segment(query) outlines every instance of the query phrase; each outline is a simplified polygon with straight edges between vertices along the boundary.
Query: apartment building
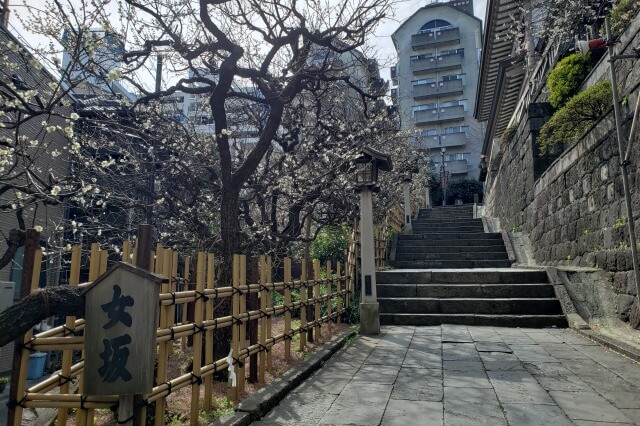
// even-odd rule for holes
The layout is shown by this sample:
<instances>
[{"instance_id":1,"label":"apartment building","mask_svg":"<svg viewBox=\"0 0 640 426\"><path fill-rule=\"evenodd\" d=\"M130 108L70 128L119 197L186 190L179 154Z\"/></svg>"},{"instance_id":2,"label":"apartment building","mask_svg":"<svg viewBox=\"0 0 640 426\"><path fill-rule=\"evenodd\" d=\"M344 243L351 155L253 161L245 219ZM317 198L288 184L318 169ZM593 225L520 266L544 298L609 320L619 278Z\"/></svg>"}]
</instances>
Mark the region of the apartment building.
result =
<instances>
[{"instance_id":1,"label":"apartment building","mask_svg":"<svg viewBox=\"0 0 640 426\"><path fill-rule=\"evenodd\" d=\"M399 114L401 130L405 132L432 165L433 170L439 174L444 170L452 179L477 179L484 134L483 126L473 118L476 95L478 88L478 75L481 57L481 20L473 16L473 0L456 0L443 3L435 2L422 7L399 26L392 36L399 62L391 71L392 81L395 87L390 92Z\"/></svg>"}]
</instances>

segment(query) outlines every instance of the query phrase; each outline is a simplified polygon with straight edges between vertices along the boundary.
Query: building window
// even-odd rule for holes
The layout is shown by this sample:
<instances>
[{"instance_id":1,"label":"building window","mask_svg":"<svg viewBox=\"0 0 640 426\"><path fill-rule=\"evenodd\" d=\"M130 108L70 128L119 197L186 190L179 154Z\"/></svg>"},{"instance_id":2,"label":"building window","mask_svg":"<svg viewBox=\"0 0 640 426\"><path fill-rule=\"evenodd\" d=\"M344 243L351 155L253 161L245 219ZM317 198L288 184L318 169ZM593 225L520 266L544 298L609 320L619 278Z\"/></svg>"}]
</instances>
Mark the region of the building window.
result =
<instances>
[{"instance_id":1,"label":"building window","mask_svg":"<svg viewBox=\"0 0 640 426\"><path fill-rule=\"evenodd\" d=\"M437 103L430 103L432 104L418 105L413 107L412 109L414 113L418 111L427 110L434 110L438 108L438 107Z\"/></svg>"},{"instance_id":2,"label":"building window","mask_svg":"<svg viewBox=\"0 0 640 426\"><path fill-rule=\"evenodd\" d=\"M436 79L434 78L427 78L429 79L424 79L412 81L412 84L415 88L415 86L419 86L423 85L432 84L436 82Z\"/></svg>"},{"instance_id":3,"label":"building window","mask_svg":"<svg viewBox=\"0 0 640 426\"><path fill-rule=\"evenodd\" d=\"M451 134L466 133L470 130L468 126L456 126L454 127L450 127L443 129L443 134Z\"/></svg>"},{"instance_id":4,"label":"building window","mask_svg":"<svg viewBox=\"0 0 640 426\"><path fill-rule=\"evenodd\" d=\"M420 34L431 32L435 30L440 30L454 27L452 25L452 24L447 21L439 19L438 19L427 22L420 30L419 33Z\"/></svg>"},{"instance_id":5,"label":"building window","mask_svg":"<svg viewBox=\"0 0 640 426\"><path fill-rule=\"evenodd\" d=\"M453 75L448 75L442 76L442 81L449 81L462 80L464 75L465 74L457 74Z\"/></svg>"},{"instance_id":6,"label":"building window","mask_svg":"<svg viewBox=\"0 0 640 426\"><path fill-rule=\"evenodd\" d=\"M437 136L438 132L437 133L437 129L427 129L422 132L422 136L428 136L426 137L433 136Z\"/></svg>"},{"instance_id":7,"label":"building window","mask_svg":"<svg viewBox=\"0 0 640 426\"><path fill-rule=\"evenodd\" d=\"M411 65L414 61L418 61L418 60L431 58L435 56L435 53L424 53L426 54L414 55L410 56Z\"/></svg>"},{"instance_id":8,"label":"building window","mask_svg":"<svg viewBox=\"0 0 640 426\"><path fill-rule=\"evenodd\" d=\"M459 100L455 101L450 101L441 103L440 107L446 108L449 107L463 106L466 111L467 107L467 100Z\"/></svg>"},{"instance_id":9,"label":"building window","mask_svg":"<svg viewBox=\"0 0 640 426\"><path fill-rule=\"evenodd\" d=\"M444 50L440 52L440 56L442 56L460 54L461 58L464 58L464 48L460 48L456 49Z\"/></svg>"}]
</instances>

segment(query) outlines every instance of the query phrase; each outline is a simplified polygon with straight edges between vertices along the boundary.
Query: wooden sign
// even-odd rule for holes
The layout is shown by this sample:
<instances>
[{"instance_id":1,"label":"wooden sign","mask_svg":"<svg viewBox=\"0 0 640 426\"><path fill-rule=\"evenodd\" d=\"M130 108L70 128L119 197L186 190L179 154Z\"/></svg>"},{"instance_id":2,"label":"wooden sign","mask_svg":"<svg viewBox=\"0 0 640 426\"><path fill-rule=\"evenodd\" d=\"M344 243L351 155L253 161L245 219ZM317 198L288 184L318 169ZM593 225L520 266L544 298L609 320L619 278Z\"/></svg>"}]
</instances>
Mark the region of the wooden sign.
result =
<instances>
[{"instance_id":1,"label":"wooden sign","mask_svg":"<svg viewBox=\"0 0 640 426\"><path fill-rule=\"evenodd\" d=\"M148 393L152 390L156 349L157 311L160 285L166 278L122 262L117 264L91 284L85 291L85 340L84 395L127 395Z\"/></svg>"}]
</instances>

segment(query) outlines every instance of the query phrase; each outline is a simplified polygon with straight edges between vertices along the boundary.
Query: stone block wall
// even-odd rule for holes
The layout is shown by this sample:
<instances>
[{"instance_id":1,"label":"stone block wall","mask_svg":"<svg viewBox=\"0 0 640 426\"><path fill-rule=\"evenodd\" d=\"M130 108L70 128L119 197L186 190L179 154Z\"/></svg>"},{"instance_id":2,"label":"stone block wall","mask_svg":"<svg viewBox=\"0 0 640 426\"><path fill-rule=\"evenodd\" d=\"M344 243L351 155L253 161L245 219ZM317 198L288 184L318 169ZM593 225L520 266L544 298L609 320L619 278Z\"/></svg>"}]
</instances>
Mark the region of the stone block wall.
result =
<instances>
[{"instance_id":1,"label":"stone block wall","mask_svg":"<svg viewBox=\"0 0 640 426\"><path fill-rule=\"evenodd\" d=\"M501 165L497 175L488 184L486 196L486 215L499 218L503 229L520 231L529 234L535 259L541 265L569 265L601 268L611 274L614 287L617 313L621 319L628 320L636 292L627 228L627 218L619 159L613 111L604 116L582 139L567 149L544 170L546 164L538 158L536 140L539 129L548 118L548 109L538 103L529 106L514 138L504 149ZM625 135L629 134L634 105L640 92L640 61L617 62L620 92L626 99L623 110ZM640 178L637 166L640 162L640 146L635 146L629 176L636 229L640 232ZM640 45L640 19L636 19L623 36L619 50L630 54L632 47ZM608 76L608 58L606 54L590 77L592 83ZM545 102L541 96L537 102Z\"/></svg>"}]
</instances>

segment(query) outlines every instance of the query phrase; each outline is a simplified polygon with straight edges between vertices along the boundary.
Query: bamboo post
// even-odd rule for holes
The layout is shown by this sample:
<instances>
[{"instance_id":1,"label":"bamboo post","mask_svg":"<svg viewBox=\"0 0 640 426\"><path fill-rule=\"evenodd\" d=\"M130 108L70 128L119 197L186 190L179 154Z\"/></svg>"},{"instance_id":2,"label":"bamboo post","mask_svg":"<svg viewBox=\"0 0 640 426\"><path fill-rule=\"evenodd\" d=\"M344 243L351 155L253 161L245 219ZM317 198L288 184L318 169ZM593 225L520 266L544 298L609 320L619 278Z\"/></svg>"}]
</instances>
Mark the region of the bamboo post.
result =
<instances>
[{"instance_id":1,"label":"bamboo post","mask_svg":"<svg viewBox=\"0 0 640 426\"><path fill-rule=\"evenodd\" d=\"M271 288L273 282L272 265L272 260L271 256L266 256L266 274L268 286ZM266 352L267 362L267 371L271 373L273 369L272 362L272 346L269 344ZM268 340L272 338L272 316L268 314L267 319L267 330L266 339ZM267 298L266 302L267 308L273 308L273 293L271 289L267 289Z\"/></svg>"},{"instance_id":2,"label":"bamboo post","mask_svg":"<svg viewBox=\"0 0 640 426\"><path fill-rule=\"evenodd\" d=\"M291 278L291 261L288 257L284 259L284 277L283 277L285 285L284 290L284 304L286 308L284 316L284 332L290 336L285 338L285 361L289 362L291 357L291 338L293 337L291 334L291 285L292 285Z\"/></svg>"},{"instance_id":3,"label":"bamboo post","mask_svg":"<svg viewBox=\"0 0 640 426\"><path fill-rule=\"evenodd\" d=\"M89 281L94 281L100 276L103 269L102 263L106 263L106 258L100 248L99 243L93 243L91 246L91 250L89 272ZM82 409L78 411L80 418L80 425L86 424L88 426L93 425L94 419L94 409L88 409L84 410ZM84 378L82 374L80 381L79 391L82 395L84 392ZM85 349L82 352L82 358L85 359Z\"/></svg>"},{"instance_id":4,"label":"bamboo post","mask_svg":"<svg viewBox=\"0 0 640 426\"><path fill-rule=\"evenodd\" d=\"M131 262L131 243L129 240L125 240L124 242L123 240L122 253L122 262L130 264Z\"/></svg>"},{"instance_id":5,"label":"bamboo post","mask_svg":"<svg viewBox=\"0 0 640 426\"><path fill-rule=\"evenodd\" d=\"M238 382L238 393L241 394L244 392L246 379L244 362L240 362L238 366L237 378ZM247 285L246 266L246 255L241 255L240 260L239 285L243 287ZM244 322L239 324L239 351L242 351L246 346L246 325ZM240 295L239 300L240 304L239 309L240 316L246 312L247 300L246 291L243 291Z\"/></svg>"},{"instance_id":6,"label":"bamboo post","mask_svg":"<svg viewBox=\"0 0 640 426\"><path fill-rule=\"evenodd\" d=\"M25 345L31 338L33 334L31 330L17 338L15 343L16 347L13 358L11 379L10 396L11 402L7 416L7 424L10 426L18 426L22 424L22 415L23 409L20 404L25 393L26 379L29 357L29 349L23 346L23 349L19 349L21 345ZM25 237L25 241L20 293L20 299L26 297L34 290L38 287L41 264L41 251L39 247L40 233L34 229L27 229Z\"/></svg>"},{"instance_id":7,"label":"bamboo post","mask_svg":"<svg viewBox=\"0 0 640 426\"><path fill-rule=\"evenodd\" d=\"M202 330L203 320L204 300L203 302L205 279L205 261L206 257L204 252L199 252L197 256L196 275L196 291L198 295L195 302L194 320L195 324L199 331L193 336L193 347L192 358L193 356L192 375L197 379L192 385L190 424L194 426L198 425L199 417L200 383L200 378L202 363L202 347L203 335Z\"/></svg>"},{"instance_id":8,"label":"bamboo post","mask_svg":"<svg viewBox=\"0 0 640 426\"><path fill-rule=\"evenodd\" d=\"M179 257L177 251L173 251L171 258L172 258L169 288L170 288L170 292L177 292L178 265ZM168 323L169 326L174 326L176 317L176 305L172 304L169 308ZM169 356L173 355L174 349L174 342L172 341L168 347L168 354Z\"/></svg>"},{"instance_id":9,"label":"bamboo post","mask_svg":"<svg viewBox=\"0 0 640 426\"><path fill-rule=\"evenodd\" d=\"M184 262L184 284L182 284L182 289L183 291L188 289L188 284L190 276L190 259L187 255ZM187 304L182 304L181 307L181 323L186 325L187 321ZM181 337L181 346L182 350L185 350L187 346L187 337Z\"/></svg>"},{"instance_id":10,"label":"bamboo post","mask_svg":"<svg viewBox=\"0 0 640 426\"><path fill-rule=\"evenodd\" d=\"M314 286L310 284L313 279L313 261L305 259L306 265L306 273L305 279L307 282L307 301L310 303L314 303ZM310 306L306 313L306 318L307 324L312 324L314 320L314 309ZM315 339L314 326L309 326L307 332L307 342L313 343Z\"/></svg>"},{"instance_id":11,"label":"bamboo post","mask_svg":"<svg viewBox=\"0 0 640 426\"><path fill-rule=\"evenodd\" d=\"M326 266L326 282L325 286L326 290L326 293L328 297L326 301L326 313L329 320L327 323L329 329L329 333L331 332L332 320L333 291L333 284L332 286L333 281L332 274L331 261L327 259Z\"/></svg>"},{"instance_id":12,"label":"bamboo post","mask_svg":"<svg viewBox=\"0 0 640 426\"><path fill-rule=\"evenodd\" d=\"M69 286L77 286L80 281L80 270L82 250L80 246L73 246L71 253L71 259L69 281ZM62 358L61 373L63 377L69 377L72 363L73 354L73 350L64 350ZM67 422L67 408L61 408L58 410L57 421L57 425L65 425ZM73 333L75 326L75 316L66 316L65 325L69 332ZM68 394L70 391L70 381L66 380L60 387L60 394ZM123 252L123 257L127 248L125 244Z\"/></svg>"},{"instance_id":13,"label":"bamboo post","mask_svg":"<svg viewBox=\"0 0 640 426\"><path fill-rule=\"evenodd\" d=\"M336 322L340 325L343 311L343 298L341 294L342 286L341 267L341 263L338 261L336 265L336 279L337 277L336 286L337 297L336 304L337 318Z\"/></svg>"},{"instance_id":14,"label":"bamboo post","mask_svg":"<svg viewBox=\"0 0 640 426\"><path fill-rule=\"evenodd\" d=\"M207 375L204 379L204 410L209 412L212 408L212 393L213 375ZM211 365L213 362L213 347L214 331L210 329L206 331L205 340L205 365ZM207 289L213 289L214 287L215 262L214 255L210 253L207 260L207 276L206 285ZM211 297L206 303L206 319L210 320L215 317L213 312L214 302Z\"/></svg>"},{"instance_id":15,"label":"bamboo post","mask_svg":"<svg viewBox=\"0 0 640 426\"><path fill-rule=\"evenodd\" d=\"M304 353L306 344L307 334L305 330L307 327L307 283L307 260L303 258L301 266L300 289L301 306L300 311L300 322L301 326L300 341L300 352Z\"/></svg>"},{"instance_id":16,"label":"bamboo post","mask_svg":"<svg viewBox=\"0 0 640 426\"><path fill-rule=\"evenodd\" d=\"M315 318L315 323L314 327L316 340L319 340L321 337L321 326L320 322L321 316L321 306L320 299L321 295L320 276L320 263L318 259L314 259L313 263L314 277L314 296Z\"/></svg>"},{"instance_id":17,"label":"bamboo post","mask_svg":"<svg viewBox=\"0 0 640 426\"><path fill-rule=\"evenodd\" d=\"M168 356L168 347L174 343L171 340L159 342L158 347L158 354L156 380L157 385L167 382ZM162 249L162 245L158 243L156 253L156 273L162 274L163 271L169 271L171 266L171 253ZM166 398L160 398L156 400L155 411L155 426L163 426L166 402ZM162 329L167 327L169 319L170 309L168 305L164 305L160 307L159 324ZM168 293L171 287L169 281L161 283L161 289L162 293Z\"/></svg>"},{"instance_id":18,"label":"bamboo post","mask_svg":"<svg viewBox=\"0 0 640 426\"><path fill-rule=\"evenodd\" d=\"M240 300L239 302L239 288L240 262L239 255L235 254L234 253L233 258L232 284L233 288L232 305L232 316L233 320L232 325L232 339L231 343L232 357L231 364L229 367L230 371L235 371L236 366L235 363L238 358L239 352L239 345L240 325L238 321ZM228 381L228 398L235 403L238 399L237 384L237 374L234 381L233 374L232 374L230 374Z\"/></svg>"},{"instance_id":19,"label":"bamboo post","mask_svg":"<svg viewBox=\"0 0 640 426\"><path fill-rule=\"evenodd\" d=\"M267 322L265 317L261 315L259 319L259 325L260 329L259 334L260 347L259 358L259 384L265 384L266 356L265 350L266 346ZM266 256L260 256L259 264L260 276L260 291L259 295L260 299L260 309L263 313L266 309L267 297L265 289L266 279Z\"/></svg>"},{"instance_id":20,"label":"bamboo post","mask_svg":"<svg viewBox=\"0 0 640 426\"><path fill-rule=\"evenodd\" d=\"M259 282L259 257L251 257L249 267L249 283L254 284ZM258 353L250 355L249 366L250 367L249 374L249 382L254 383L258 382ZM249 344L253 345L258 343L258 338L259 320L255 319L249 322ZM249 309L253 311L260 309L259 296L259 292L254 292L249 295Z\"/></svg>"}]
</instances>

